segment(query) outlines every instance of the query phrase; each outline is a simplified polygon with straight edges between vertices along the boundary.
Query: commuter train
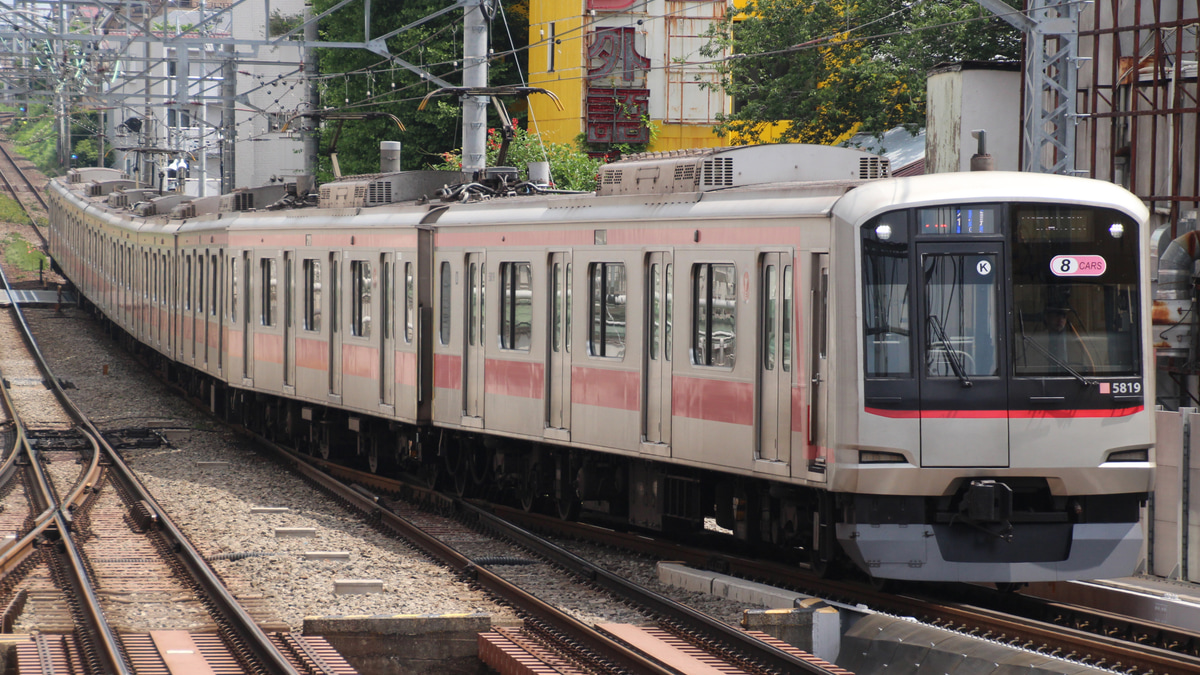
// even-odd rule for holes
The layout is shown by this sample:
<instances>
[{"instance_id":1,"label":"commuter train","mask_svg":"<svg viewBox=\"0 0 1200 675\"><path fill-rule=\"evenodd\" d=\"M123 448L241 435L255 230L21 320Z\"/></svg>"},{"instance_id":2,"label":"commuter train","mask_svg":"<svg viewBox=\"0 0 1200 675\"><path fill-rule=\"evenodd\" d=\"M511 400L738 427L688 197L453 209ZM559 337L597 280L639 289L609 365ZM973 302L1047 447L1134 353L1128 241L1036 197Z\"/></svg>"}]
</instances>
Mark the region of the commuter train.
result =
<instances>
[{"instance_id":1,"label":"commuter train","mask_svg":"<svg viewBox=\"0 0 1200 675\"><path fill-rule=\"evenodd\" d=\"M428 171L348 177L313 189L309 180L200 199L143 190L113 169L77 169L51 185L51 248L54 261L81 295L158 368L222 415L308 453L362 463L375 471L414 476L465 493L490 492L573 519L584 509L642 529L687 531L713 524L746 541L789 548L824 573L854 564L877 579L1019 582L1120 576L1132 573L1142 548L1139 508L1151 488L1154 443L1148 297L1147 210L1133 195L1110 183L1060 176L986 171L893 178L881 157L842 148L779 144L641 155L601 167L596 193L566 193L516 180L514 170L494 167L474 176Z\"/></svg>"}]
</instances>

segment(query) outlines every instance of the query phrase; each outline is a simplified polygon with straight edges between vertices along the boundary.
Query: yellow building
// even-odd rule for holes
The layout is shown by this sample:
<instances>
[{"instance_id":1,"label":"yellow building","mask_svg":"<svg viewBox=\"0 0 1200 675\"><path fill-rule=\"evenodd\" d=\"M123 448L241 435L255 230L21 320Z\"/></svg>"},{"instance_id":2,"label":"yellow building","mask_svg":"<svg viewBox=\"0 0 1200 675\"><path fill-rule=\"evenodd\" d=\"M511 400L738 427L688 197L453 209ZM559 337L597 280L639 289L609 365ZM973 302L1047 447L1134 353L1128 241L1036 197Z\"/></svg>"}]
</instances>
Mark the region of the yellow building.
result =
<instances>
[{"instance_id":1,"label":"yellow building","mask_svg":"<svg viewBox=\"0 0 1200 675\"><path fill-rule=\"evenodd\" d=\"M709 41L704 33L724 20L727 3L708 0L530 0L530 86L544 87L557 95L565 109L561 111L545 96L533 96L529 101L531 130L541 132L549 142L571 143L583 133L591 144L648 143L651 151L729 145L728 139L712 133L717 114L730 111L730 101L715 85L718 79L699 49Z\"/></svg>"}]
</instances>

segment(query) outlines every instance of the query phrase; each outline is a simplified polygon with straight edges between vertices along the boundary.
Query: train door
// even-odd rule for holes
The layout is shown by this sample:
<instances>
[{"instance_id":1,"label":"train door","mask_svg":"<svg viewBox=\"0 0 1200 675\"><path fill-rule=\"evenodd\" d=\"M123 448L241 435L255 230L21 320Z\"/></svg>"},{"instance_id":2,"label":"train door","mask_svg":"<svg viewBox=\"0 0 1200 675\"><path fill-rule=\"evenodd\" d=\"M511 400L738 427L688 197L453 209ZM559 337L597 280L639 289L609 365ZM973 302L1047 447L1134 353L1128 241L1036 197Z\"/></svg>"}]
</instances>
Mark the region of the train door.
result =
<instances>
[{"instance_id":1,"label":"train door","mask_svg":"<svg viewBox=\"0 0 1200 675\"><path fill-rule=\"evenodd\" d=\"M548 362L546 399L547 403L546 435L561 440L569 440L571 409L571 323L570 319L571 301L571 252L551 252L549 261L548 326Z\"/></svg>"},{"instance_id":2,"label":"train door","mask_svg":"<svg viewBox=\"0 0 1200 675\"><path fill-rule=\"evenodd\" d=\"M921 462L924 467L1008 467L1007 379L1005 374L1004 314L1001 310L1004 273L1002 243L980 243L917 244L920 268L919 310L922 318L917 328L922 348L920 361ZM961 430L963 418L970 418L970 435Z\"/></svg>"},{"instance_id":3,"label":"train door","mask_svg":"<svg viewBox=\"0 0 1200 675\"><path fill-rule=\"evenodd\" d=\"M791 398L792 362L791 353L792 329L790 313L791 304L792 259L790 253L771 252L762 255L759 262L758 278L759 282L758 323L760 329L758 351L758 444L757 460L787 463L790 459L791 433Z\"/></svg>"},{"instance_id":4,"label":"train door","mask_svg":"<svg viewBox=\"0 0 1200 675\"><path fill-rule=\"evenodd\" d=\"M463 408L464 424L481 427L484 410L484 391L485 329L486 275L485 259L482 252L468 254L466 260L465 306L466 310L464 355L463 392L464 397Z\"/></svg>"},{"instance_id":5,"label":"train door","mask_svg":"<svg viewBox=\"0 0 1200 675\"><path fill-rule=\"evenodd\" d=\"M253 376L254 346L252 323L252 315L254 303L252 294L253 266L253 255L251 251L243 251L242 268L243 311L242 315L243 341L243 376L244 384L252 385Z\"/></svg>"},{"instance_id":6,"label":"train door","mask_svg":"<svg viewBox=\"0 0 1200 675\"><path fill-rule=\"evenodd\" d=\"M342 318L340 314L340 290L341 282L339 252L332 252L329 258L330 267L329 272L330 291L328 295L330 304L328 313L330 326L329 347L328 387L331 398L340 401L342 389L342 337L341 328Z\"/></svg>"},{"instance_id":7,"label":"train door","mask_svg":"<svg viewBox=\"0 0 1200 675\"><path fill-rule=\"evenodd\" d=\"M394 414L395 396L395 353L396 349L394 320L395 294L395 275L396 265L394 253L381 253L380 258L380 290L379 294L380 308L378 314L380 321L380 328L377 332L380 340L379 357L379 393L380 405Z\"/></svg>"},{"instance_id":8,"label":"train door","mask_svg":"<svg viewBox=\"0 0 1200 675\"><path fill-rule=\"evenodd\" d=\"M673 271L672 251L656 251L647 254L645 272L645 303L646 321L644 330L643 369L644 390L642 420L642 437L649 450L657 454L670 456L672 422L672 305Z\"/></svg>"},{"instance_id":9,"label":"train door","mask_svg":"<svg viewBox=\"0 0 1200 675\"><path fill-rule=\"evenodd\" d=\"M283 312L283 384L289 393L294 393L296 372L295 351L296 347L295 340L294 312L295 296L295 251L287 250L283 252L284 267Z\"/></svg>"},{"instance_id":10,"label":"train door","mask_svg":"<svg viewBox=\"0 0 1200 675\"><path fill-rule=\"evenodd\" d=\"M814 253L812 257L812 273L809 310L810 346L807 435L808 450L806 457L809 480L825 482L829 448L827 440L828 381L828 342L829 324L828 320L829 266L828 253Z\"/></svg>"}]
</instances>

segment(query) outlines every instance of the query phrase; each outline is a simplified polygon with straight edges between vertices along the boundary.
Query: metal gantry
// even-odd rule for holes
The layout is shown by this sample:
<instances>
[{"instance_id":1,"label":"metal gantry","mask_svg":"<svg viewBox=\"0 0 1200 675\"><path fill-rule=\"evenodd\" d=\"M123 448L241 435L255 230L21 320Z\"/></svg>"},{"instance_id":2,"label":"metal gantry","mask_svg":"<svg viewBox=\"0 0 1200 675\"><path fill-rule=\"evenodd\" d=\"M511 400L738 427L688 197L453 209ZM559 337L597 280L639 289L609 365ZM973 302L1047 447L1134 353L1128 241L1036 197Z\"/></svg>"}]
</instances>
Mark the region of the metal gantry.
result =
<instances>
[{"instance_id":1,"label":"metal gantry","mask_svg":"<svg viewBox=\"0 0 1200 675\"><path fill-rule=\"evenodd\" d=\"M223 190L233 189L235 179L231 160L238 134L233 112L235 106L262 114L271 112L253 102L255 90L264 86L245 85L246 76L258 68L283 69L284 76L307 83L290 108L273 111L285 118L299 112L316 112L320 102L315 89L318 78L314 49L365 49L386 58L392 65L412 71L441 88L455 85L388 51L389 38L448 13L462 11L466 22L463 85L478 88L487 85L487 22L495 14L496 0L447 0L447 6L422 19L382 35L371 34L372 0L343 0L317 15L301 0L20 0L0 0L0 82L8 99L53 103L63 126L58 132L69 149L69 109L80 106L117 113L107 124L113 130L129 118L137 119L136 142L128 146L143 156L139 163L157 166L149 170L151 182L164 154L194 152L184 140L181 121L186 117L205 138L199 145L220 148ZM486 97L464 95L464 149L482 163L486 129ZM333 14L362 8L363 30L361 41L318 41L316 23ZM314 125L301 125L303 173L315 173L317 146ZM268 27L280 7L302 16L295 26L274 36ZM205 112L211 104L219 121L210 123ZM185 25L179 21L180 12L192 12Z\"/></svg>"}]
</instances>

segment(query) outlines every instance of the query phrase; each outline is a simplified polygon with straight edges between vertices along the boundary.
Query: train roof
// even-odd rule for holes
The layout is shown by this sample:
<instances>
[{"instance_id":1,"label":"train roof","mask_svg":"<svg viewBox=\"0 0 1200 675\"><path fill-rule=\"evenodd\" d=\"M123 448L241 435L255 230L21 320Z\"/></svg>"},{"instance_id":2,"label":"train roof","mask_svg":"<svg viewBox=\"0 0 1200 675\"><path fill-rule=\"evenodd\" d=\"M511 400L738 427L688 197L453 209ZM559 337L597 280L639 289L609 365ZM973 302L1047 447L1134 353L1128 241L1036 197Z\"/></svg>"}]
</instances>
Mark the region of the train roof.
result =
<instances>
[{"instance_id":1,"label":"train roof","mask_svg":"<svg viewBox=\"0 0 1200 675\"><path fill-rule=\"evenodd\" d=\"M1149 215L1139 198L1112 184L1091 179L1014 172L950 173L890 179L886 159L857 150L826 146L783 144L641 154L601 167L597 192L564 194L523 183L530 196L517 196L517 187L500 180L500 196L481 200L486 190L450 189L448 181L469 179L457 172L423 171L350 177L320 186L318 201L303 180L201 199L173 193L163 195L131 186L128 177L112 170L76 170L55 184L109 219L130 221L136 230L177 226L181 231L213 228L270 228L293 226L297 218L320 217L323 227L419 226L463 226L508 223L531 224L578 221L642 221L650 210L656 218L744 218L751 208L755 217L835 215L845 222L859 223L890 209L938 204L1022 201L1029 202L1061 202L1066 195L1081 204L1118 209L1143 222ZM443 201L430 195L438 192L457 195L454 201Z\"/></svg>"},{"instance_id":2,"label":"train roof","mask_svg":"<svg viewBox=\"0 0 1200 675\"><path fill-rule=\"evenodd\" d=\"M898 205L917 207L941 204L1001 202L1061 203L1066 199L1081 205L1118 209L1142 223L1148 220L1150 214L1144 203L1132 193L1112 183L1093 179L1049 174L1001 171L985 172L963 172L932 174L865 183L845 195L833 208L833 214L845 221L859 223L888 210L894 210Z\"/></svg>"}]
</instances>

